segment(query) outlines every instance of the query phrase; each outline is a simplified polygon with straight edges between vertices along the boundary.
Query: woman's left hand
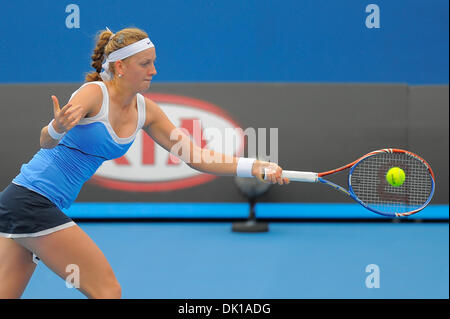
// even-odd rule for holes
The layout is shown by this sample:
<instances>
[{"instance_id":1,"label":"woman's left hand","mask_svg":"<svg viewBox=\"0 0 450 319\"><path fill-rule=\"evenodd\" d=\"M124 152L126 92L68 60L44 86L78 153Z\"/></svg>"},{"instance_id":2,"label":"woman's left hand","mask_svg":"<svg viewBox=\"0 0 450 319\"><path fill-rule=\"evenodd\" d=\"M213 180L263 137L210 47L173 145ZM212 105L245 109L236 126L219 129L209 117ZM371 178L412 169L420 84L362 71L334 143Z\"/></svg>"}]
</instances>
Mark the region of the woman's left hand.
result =
<instances>
[{"instance_id":1,"label":"woman's left hand","mask_svg":"<svg viewBox=\"0 0 450 319\"><path fill-rule=\"evenodd\" d=\"M274 163L256 160L253 165L252 171L252 175L262 181L266 183L271 183L273 184L278 183L279 185L288 184L290 182L288 178L282 178L282 168Z\"/></svg>"}]
</instances>

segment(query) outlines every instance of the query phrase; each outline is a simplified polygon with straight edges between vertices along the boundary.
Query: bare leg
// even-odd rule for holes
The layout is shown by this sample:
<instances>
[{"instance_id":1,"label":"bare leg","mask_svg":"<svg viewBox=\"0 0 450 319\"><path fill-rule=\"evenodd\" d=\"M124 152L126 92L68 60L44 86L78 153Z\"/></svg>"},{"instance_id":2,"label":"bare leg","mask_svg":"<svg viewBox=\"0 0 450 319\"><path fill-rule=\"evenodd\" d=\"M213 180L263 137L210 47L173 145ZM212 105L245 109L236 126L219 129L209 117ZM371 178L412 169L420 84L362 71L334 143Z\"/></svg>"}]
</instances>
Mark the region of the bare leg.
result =
<instances>
[{"instance_id":1,"label":"bare leg","mask_svg":"<svg viewBox=\"0 0 450 319\"><path fill-rule=\"evenodd\" d=\"M0 299L16 299L21 297L37 265L32 260L32 253L28 250L17 243L12 239L0 237Z\"/></svg>"},{"instance_id":2,"label":"bare leg","mask_svg":"<svg viewBox=\"0 0 450 319\"><path fill-rule=\"evenodd\" d=\"M33 252L53 271L59 276L65 280L72 272L68 266L75 265L79 270L79 279L80 286L76 287L85 295L90 298L121 298L121 288L108 262L103 254L97 246L79 226L76 225L47 235L31 238L18 238L14 240L24 247Z\"/></svg>"}]
</instances>

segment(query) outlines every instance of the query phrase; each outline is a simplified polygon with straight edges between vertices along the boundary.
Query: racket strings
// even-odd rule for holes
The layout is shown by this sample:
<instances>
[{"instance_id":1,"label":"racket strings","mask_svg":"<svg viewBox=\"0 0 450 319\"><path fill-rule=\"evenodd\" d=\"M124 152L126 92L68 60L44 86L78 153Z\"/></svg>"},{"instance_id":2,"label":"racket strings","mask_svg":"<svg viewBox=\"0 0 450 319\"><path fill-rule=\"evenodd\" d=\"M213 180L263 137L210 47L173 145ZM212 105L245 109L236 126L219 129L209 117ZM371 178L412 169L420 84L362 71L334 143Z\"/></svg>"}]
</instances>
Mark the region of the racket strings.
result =
<instances>
[{"instance_id":1,"label":"racket strings","mask_svg":"<svg viewBox=\"0 0 450 319\"><path fill-rule=\"evenodd\" d=\"M427 168L421 161L410 155L403 153L382 153L368 157L355 166L350 179L351 187L356 196L368 206L380 212L393 213L403 213L412 211L421 208L428 200L432 192L432 179ZM387 171L393 167L400 167L405 173L405 181L401 186L395 187L389 184L386 179Z\"/></svg>"}]
</instances>

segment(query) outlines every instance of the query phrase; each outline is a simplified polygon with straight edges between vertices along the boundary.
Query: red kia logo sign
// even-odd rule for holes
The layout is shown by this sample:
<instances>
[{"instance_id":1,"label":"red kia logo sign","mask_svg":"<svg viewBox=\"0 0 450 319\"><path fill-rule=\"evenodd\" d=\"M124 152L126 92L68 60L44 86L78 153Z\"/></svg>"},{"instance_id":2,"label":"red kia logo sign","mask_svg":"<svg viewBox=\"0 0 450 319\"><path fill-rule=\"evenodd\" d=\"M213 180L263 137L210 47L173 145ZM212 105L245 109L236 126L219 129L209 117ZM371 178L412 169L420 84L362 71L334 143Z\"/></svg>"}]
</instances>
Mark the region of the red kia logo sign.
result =
<instances>
[{"instance_id":1,"label":"red kia logo sign","mask_svg":"<svg viewBox=\"0 0 450 319\"><path fill-rule=\"evenodd\" d=\"M185 163L169 153L159 145L142 130L138 134L133 144L125 155L115 160L105 161L90 180L91 183L107 188L127 191L150 192L166 191L192 187L214 180L217 176L200 172L191 168ZM218 152L240 156L244 148L244 136L240 127L226 112L217 106L205 101L183 96L151 93L144 95L157 103L176 127L182 128L190 134L193 141L198 145ZM230 139L230 132L235 135ZM217 134L207 134L213 132Z\"/></svg>"}]
</instances>

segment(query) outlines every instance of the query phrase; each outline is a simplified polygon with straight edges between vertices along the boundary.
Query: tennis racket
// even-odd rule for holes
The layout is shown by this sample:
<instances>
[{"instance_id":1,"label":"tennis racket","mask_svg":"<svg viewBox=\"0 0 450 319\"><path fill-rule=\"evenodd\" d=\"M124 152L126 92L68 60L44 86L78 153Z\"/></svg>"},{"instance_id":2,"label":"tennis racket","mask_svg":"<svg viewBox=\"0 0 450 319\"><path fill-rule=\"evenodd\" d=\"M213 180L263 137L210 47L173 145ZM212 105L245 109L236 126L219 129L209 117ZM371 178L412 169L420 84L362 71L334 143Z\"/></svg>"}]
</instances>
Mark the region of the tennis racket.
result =
<instances>
[{"instance_id":1,"label":"tennis racket","mask_svg":"<svg viewBox=\"0 0 450 319\"><path fill-rule=\"evenodd\" d=\"M405 150L388 148L371 152L348 164L339 168L321 173L283 170L282 177L286 177L293 181L314 183L319 182L327 185L347 195L363 206L371 211L384 216L397 217L408 216L419 212L429 204L434 193L435 185L434 174L430 166L424 159L413 153ZM387 171L393 167L400 167L405 173L405 180L401 186L392 186L386 179ZM348 175L348 190L322 177L333 174L350 168Z\"/></svg>"}]
</instances>

